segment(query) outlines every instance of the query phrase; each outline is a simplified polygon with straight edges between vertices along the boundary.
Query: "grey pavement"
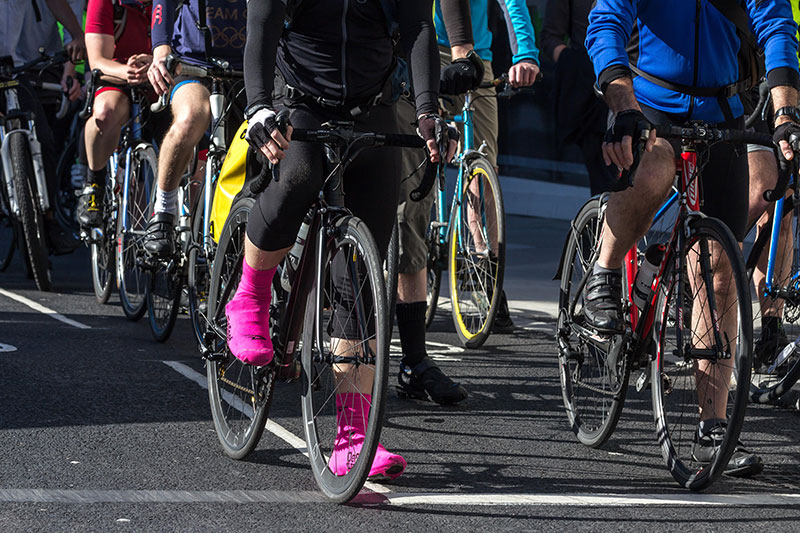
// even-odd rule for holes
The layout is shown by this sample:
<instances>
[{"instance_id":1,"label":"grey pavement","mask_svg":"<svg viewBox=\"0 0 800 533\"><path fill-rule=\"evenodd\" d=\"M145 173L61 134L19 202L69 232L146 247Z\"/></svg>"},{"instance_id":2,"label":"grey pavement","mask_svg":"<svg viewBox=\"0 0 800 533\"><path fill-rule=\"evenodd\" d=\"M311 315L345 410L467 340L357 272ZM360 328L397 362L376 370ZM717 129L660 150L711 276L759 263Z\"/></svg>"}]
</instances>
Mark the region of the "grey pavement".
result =
<instances>
[{"instance_id":1,"label":"grey pavement","mask_svg":"<svg viewBox=\"0 0 800 533\"><path fill-rule=\"evenodd\" d=\"M366 490L349 506L326 503L315 485L307 459L294 447L302 433L297 385L279 385L270 415L272 423L256 450L243 462L224 457L214 432L206 391L200 384L206 375L185 315L181 315L172 338L162 345L152 341L146 319L134 324L123 317L115 294L108 305L97 305L91 289L87 251L53 259L54 293L37 293L17 260L0 278L0 443L0 531L303 531L400 530L593 531L622 529L672 531L689 527L710 530L773 528L796 529L800 514L800 412L765 405L749 408L743 440L763 456L767 470L753 479L724 478L700 495L679 488L666 470L655 437L649 394L630 393L620 424L608 444L597 450L580 445L570 430L562 404L553 334L556 284L552 281L567 222L510 216L508 222L507 289L518 328L511 335L493 335L480 350L464 351L458 343L447 303L441 306L429 335L429 349L447 373L465 384L472 395L461 405L451 408L400 399L390 390L383 444L408 459L408 471L395 482L377 490ZM9 297L9 293L30 300L89 327L81 330Z\"/></svg>"}]
</instances>

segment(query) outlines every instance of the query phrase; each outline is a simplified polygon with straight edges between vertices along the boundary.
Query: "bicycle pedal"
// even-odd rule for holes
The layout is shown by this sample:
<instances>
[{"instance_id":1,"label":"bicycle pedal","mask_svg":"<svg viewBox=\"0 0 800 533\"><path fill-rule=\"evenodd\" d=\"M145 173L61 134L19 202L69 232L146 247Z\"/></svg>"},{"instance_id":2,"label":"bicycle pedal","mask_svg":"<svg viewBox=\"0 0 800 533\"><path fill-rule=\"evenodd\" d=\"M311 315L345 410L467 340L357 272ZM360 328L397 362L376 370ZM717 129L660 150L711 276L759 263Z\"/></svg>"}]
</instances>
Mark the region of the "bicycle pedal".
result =
<instances>
[{"instance_id":1,"label":"bicycle pedal","mask_svg":"<svg viewBox=\"0 0 800 533\"><path fill-rule=\"evenodd\" d=\"M650 382L650 377L649 379L650 374L647 370L642 371L639 376L636 380L635 384L635 388L637 392L641 392L647 388L649 388Z\"/></svg>"}]
</instances>

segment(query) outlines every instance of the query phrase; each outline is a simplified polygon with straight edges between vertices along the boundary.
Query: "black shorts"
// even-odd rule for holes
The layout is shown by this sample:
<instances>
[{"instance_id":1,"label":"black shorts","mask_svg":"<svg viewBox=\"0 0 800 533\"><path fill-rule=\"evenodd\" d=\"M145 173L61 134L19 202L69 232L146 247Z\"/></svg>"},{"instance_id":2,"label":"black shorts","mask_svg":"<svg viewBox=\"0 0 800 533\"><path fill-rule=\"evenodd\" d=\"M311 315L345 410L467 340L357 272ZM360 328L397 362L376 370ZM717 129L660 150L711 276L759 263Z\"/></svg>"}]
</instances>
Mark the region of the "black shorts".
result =
<instances>
[{"instance_id":1,"label":"black shorts","mask_svg":"<svg viewBox=\"0 0 800 533\"><path fill-rule=\"evenodd\" d=\"M701 176L701 211L708 216L720 219L730 228L737 241L741 242L746 234L749 208L749 172L747 154L744 144L719 143L698 154L700 163L704 163ZM656 126L683 126L687 121L681 117L657 110L645 105L641 105L643 114ZM721 128L744 129L744 117L739 118L715 125ZM677 158L681 153L679 140L670 140Z\"/></svg>"}]
</instances>

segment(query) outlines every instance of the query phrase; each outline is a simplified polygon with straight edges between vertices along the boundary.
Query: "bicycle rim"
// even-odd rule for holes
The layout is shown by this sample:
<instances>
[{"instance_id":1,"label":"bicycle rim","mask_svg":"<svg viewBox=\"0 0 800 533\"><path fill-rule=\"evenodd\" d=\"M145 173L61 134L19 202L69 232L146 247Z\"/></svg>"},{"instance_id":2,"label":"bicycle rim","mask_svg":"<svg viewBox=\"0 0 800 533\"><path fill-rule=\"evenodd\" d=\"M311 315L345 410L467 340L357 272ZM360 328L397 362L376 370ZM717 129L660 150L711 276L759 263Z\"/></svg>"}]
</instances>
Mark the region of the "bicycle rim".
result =
<instances>
[{"instance_id":1,"label":"bicycle rim","mask_svg":"<svg viewBox=\"0 0 800 533\"><path fill-rule=\"evenodd\" d=\"M141 267L140 261L144 256L143 242L149 215L150 189L156 186L157 166L155 155L151 148L136 150L132 159L132 167L128 188L128 200L125 208L126 212L118 215L117 274L121 304L126 317L134 321L142 317L147 308L146 293L150 283L149 273ZM127 217L127 223L123 222Z\"/></svg>"},{"instance_id":2,"label":"bicycle rim","mask_svg":"<svg viewBox=\"0 0 800 533\"><path fill-rule=\"evenodd\" d=\"M111 214L113 189L110 178L106 182L105 200L106 204L105 208L104 231L102 237L99 241L93 241L90 246L91 260L91 271L95 296L100 304L107 303L111 293L115 274L115 255L114 237L115 223Z\"/></svg>"},{"instance_id":3,"label":"bicycle rim","mask_svg":"<svg viewBox=\"0 0 800 533\"><path fill-rule=\"evenodd\" d=\"M209 324L211 357L207 362L207 377L210 406L216 432L225 454L237 460L243 459L255 448L263 433L274 389L274 372L267 368L260 369L244 363L234 357L227 348L225 315L222 309L233 296L239 281L244 250L244 240L247 218L255 200L247 198L235 203L223 228L209 286L209 316L213 317L218 309L221 310L219 323ZM228 286L231 290L228 296L224 294Z\"/></svg>"},{"instance_id":4,"label":"bicycle rim","mask_svg":"<svg viewBox=\"0 0 800 533\"><path fill-rule=\"evenodd\" d=\"M343 217L337 221L338 235L329 242L323 262L322 285L318 304L316 287L308 294L301 352L303 387L302 408L306 440L313 472L320 489L335 502L347 502L357 494L369 474L382 426L386 394L389 345L389 329L386 320L386 300L379 256L374 241L365 224L354 217Z\"/></svg>"},{"instance_id":5,"label":"bicycle rim","mask_svg":"<svg viewBox=\"0 0 800 533\"><path fill-rule=\"evenodd\" d=\"M451 234L449 260L451 305L455 327L461 341L467 348L478 348L488 338L501 295L505 260L505 232L502 194L492 166L484 158L477 158L470 163L465 174L455 218L450 221L453 225Z\"/></svg>"},{"instance_id":6,"label":"bicycle rim","mask_svg":"<svg viewBox=\"0 0 800 533\"><path fill-rule=\"evenodd\" d=\"M780 234L773 264L772 288L780 292L766 294L766 263L770 254L772 221L767 221L758 234L747 261L752 293L754 353L750 389L751 402L764 404L778 401L800 379L800 353L787 346L800 337L800 237L800 225L798 219L800 205L792 206L793 202L791 197L784 202L784 210L781 220ZM776 322L781 325L776 329Z\"/></svg>"},{"instance_id":7,"label":"bicycle rim","mask_svg":"<svg viewBox=\"0 0 800 533\"><path fill-rule=\"evenodd\" d=\"M606 442L615 429L624 404L629 376L629 370L621 344L621 336L590 339L580 333L580 327L586 324L583 310L583 295L576 293L586 272L593 267L595 251L600 238L602 223L600 216L601 203L597 198L586 203L575 219L566 239L561 275L561 285L557 331L559 350L559 367L563 399L568 419L579 441L587 446L598 447ZM569 312L574 301L574 313Z\"/></svg>"},{"instance_id":8,"label":"bicycle rim","mask_svg":"<svg viewBox=\"0 0 800 533\"><path fill-rule=\"evenodd\" d=\"M651 365L651 384L657 435L668 468L680 486L699 491L712 484L723 472L735 448L743 422L747 401L751 359L752 322L750 291L738 246L728 228L716 219L703 218L691 221L691 234L683 252L685 265L682 273L677 270L678 259L672 257L659 287L654 328L657 347L657 359ZM707 462L703 460L703 448L696 446L699 422L703 419L707 429L726 426L724 438L712 459ZM720 330L718 337L714 332L713 316L718 318ZM682 291L678 282L681 277L684 281ZM717 290L707 281L713 279Z\"/></svg>"}]
</instances>

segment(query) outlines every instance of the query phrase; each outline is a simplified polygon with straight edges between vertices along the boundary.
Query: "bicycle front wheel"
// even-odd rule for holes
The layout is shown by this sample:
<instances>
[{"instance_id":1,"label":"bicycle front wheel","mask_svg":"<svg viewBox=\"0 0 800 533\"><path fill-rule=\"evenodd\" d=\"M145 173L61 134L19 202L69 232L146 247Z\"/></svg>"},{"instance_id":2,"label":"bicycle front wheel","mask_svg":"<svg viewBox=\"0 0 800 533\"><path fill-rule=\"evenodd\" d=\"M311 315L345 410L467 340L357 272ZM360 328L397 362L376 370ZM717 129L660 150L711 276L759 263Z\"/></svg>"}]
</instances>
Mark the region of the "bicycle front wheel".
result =
<instances>
[{"instance_id":1,"label":"bicycle front wheel","mask_svg":"<svg viewBox=\"0 0 800 533\"><path fill-rule=\"evenodd\" d=\"M384 262L384 275L386 282L388 324L391 326L394 322L394 316L397 297L399 266L399 229L397 220L395 220L387 252L386 260Z\"/></svg>"},{"instance_id":2,"label":"bicycle front wheel","mask_svg":"<svg viewBox=\"0 0 800 533\"><path fill-rule=\"evenodd\" d=\"M10 207L6 186L2 179L0 179L0 272L4 272L10 264L17 246L17 236L18 226ZM5 179L12 179L8 177Z\"/></svg>"},{"instance_id":3,"label":"bicycle front wheel","mask_svg":"<svg viewBox=\"0 0 800 533\"><path fill-rule=\"evenodd\" d=\"M601 200L596 198L586 203L573 221L566 240L560 277L561 283L557 332L557 340L559 348L559 367L563 400L570 424L580 442L591 447L599 447L607 441L615 429L624 405L629 377L629 371L620 336L597 338L591 337L583 328L586 324L583 308L583 293L581 282L594 265L602 231ZM623 287L627 286L623 269Z\"/></svg>"},{"instance_id":4,"label":"bicycle front wheel","mask_svg":"<svg viewBox=\"0 0 800 533\"><path fill-rule=\"evenodd\" d=\"M505 262L505 231L502 193L493 167L484 157L478 157L468 163L463 178L462 189L457 192L459 198L452 229L449 255L450 291L453 320L461 342L468 348L479 348L490 335L493 322L501 297Z\"/></svg>"},{"instance_id":5,"label":"bicycle front wheel","mask_svg":"<svg viewBox=\"0 0 800 533\"><path fill-rule=\"evenodd\" d=\"M255 201L250 198L243 198L233 205L220 235L218 252L215 258L209 286L208 307L209 311L207 328L211 337L208 347L210 352L206 367L210 406L216 432L225 454L234 459L242 460L255 448L263 433L272 398L275 379L271 367L258 368L245 364L231 354L226 345L226 325L224 307L234 295L240 279L244 252L244 242L247 219Z\"/></svg>"},{"instance_id":6,"label":"bicycle front wheel","mask_svg":"<svg viewBox=\"0 0 800 533\"><path fill-rule=\"evenodd\" d=\"M149 273L142 268L141 261L145 257L144 240L149 214L150 196L151 190L157 186L157 160L153 148L147 145L140 145L134 151L131 161L130 175L117 220L118 229L116 262L120 301L124 313L129 320L138 321L147 309L146 292L150 283Z\"/></svg>"},{"instance_id":7,"label":"bicycle front wheel","mask_svg":"<svg viewBox=\"0 0 800 533\"><path fill-rule=\"evenodd\" d=\"M767 265L771 250L771 236L773 223L771 219L761 227L747 260L746 265L748 275L752 281L754 350L750 392L750 401L762 404L776 402L800 380L800 352L790 344L800 336L800 283L797 276L800 271L800 226L798 216L800 212L800 204L793 197L784 200L779 237L773 257L772 292L768 293L766 281Z\"/></svg>"},{"instance_id":8,"label":"bicycle front wheel","mask_svg":"<svg viewBox=\"0 0 800 533\"><path fill-rule=\"evenodd\" d=\"M52 287L48 255L48 249L45 234L44 220L37 204L37 190L32 161L27 139L22 133L16 133L7 138L12 166L13 176L20 212L19 219L26 246L28 263L34 280L39 290L44 291L50 291Z\"/></svg>"},{"instance_id":9,"label":"bicycle front wheel","mask_svg":"<svg viewBox=\"0 0 800 533\"><path fill-rule=\"evenodd\" d=\"M105 203L103 229L102 235L98 240L93 239L90 246L91 258L91 271L94 291L98 303L103 304L108 303L115 279L115 241L115 233L116 223L112 212L113 198L114 193L111 179L107 177L105 189Z\"/></svg>"},{"instance_id":10,"label":"bicycle front wheel","mask_svg":"<svg viewBox=\"0 0 800 533\"><path fill-rule=\"evenodd\" d=\"M656 360L651 363L651 386L657 435L667 467L679 485L694 490L701 490L711 485L723 472L736 447L747 405L752 353L752 315L750 291L739 246L727 226L715 219L701 218L690 222L690 234L680 252L681 257L670 257L658 289L654 334L656 338ZM715 438L699 439L699 431ZM716 446L708 447L709 439Z\"/></svg>"},{"instance_id":11,"label":"bicycle front wheel","mask_svg":"<svg viewBox=\"0 0 800 533\"><path fill-rule=\"evenodd\" d=\"M363 222L354 217L342 217L336 223L337 233L327 244L321 266L322 271L307 299L301 354L303 391L302 406L306 441L314 477L322 491L335 502L347 502L356 495L368 477L379 440L384 414L389 358L389 329L387 321L386 301L380 257L371 234Z\"/></svg>"}]
</instances>

